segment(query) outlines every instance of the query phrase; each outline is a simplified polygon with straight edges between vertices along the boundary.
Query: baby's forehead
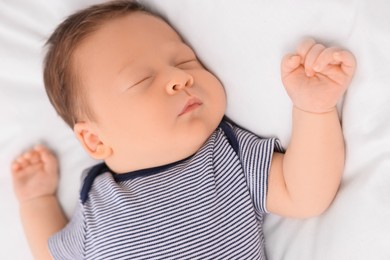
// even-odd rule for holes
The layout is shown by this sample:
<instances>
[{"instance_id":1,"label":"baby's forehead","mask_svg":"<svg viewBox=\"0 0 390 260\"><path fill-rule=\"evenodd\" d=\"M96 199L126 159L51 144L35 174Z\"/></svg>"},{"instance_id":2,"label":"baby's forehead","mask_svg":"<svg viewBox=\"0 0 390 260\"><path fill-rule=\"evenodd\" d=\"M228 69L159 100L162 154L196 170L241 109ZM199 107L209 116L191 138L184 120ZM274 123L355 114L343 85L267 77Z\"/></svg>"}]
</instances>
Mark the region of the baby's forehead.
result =
<instances>
[{"instance_id":1,"label":"baby's forehead","mask_svg":"<svg viewBox=\"0 0 390 260\"><path fill-rule=\"evenodd\" d=\"M161 17L142 11L137 11L128 13L121 16L109 19L101 24L96 31L110 31L120 33L124 33L133 35L133 40L137 40L137 37L147 35L151 36L151 40L154 37L162 36L176 40L182 41L182 39L178 32L166 21Z\"/></svg>"},{"instance_id":2,"label":"baby's forehead","mask_svg":"<svg viewBox=\"0 0 390 260\"><path fill-rule=\"evenodd\" d=\"M161 18L141 11L137 11L118 17L108 20L93 32L90 36L85 38L83 42L81 42L79 47L82 49L98 48L100 45L103 49L114 47L131 50L142 49L150 49L162 47L170 51L180 51L193 52L192 48L186 43L174 28ZM82 45L88 45L87 47Z\"/></svg>"},{"instance_id":3,"label":"baby's forehead","mask_svg":"<svg viewBox=\"0 0 390 260\"><path fill-rule=\"evenodd\" d=\"M167 60L175 62L189 58L196 58L196 55L190 46L184 42L180 36L170 25L160 18L140 12L135 12L109 21L103 25L87 38L75 50L74 63L78 76L88 81L91 78L107 75L116 75L121 72L123 67L134 67L129 65L135 60L135 65L140 65L144 67L152 62Z\"/></svg>"}]
</instances>

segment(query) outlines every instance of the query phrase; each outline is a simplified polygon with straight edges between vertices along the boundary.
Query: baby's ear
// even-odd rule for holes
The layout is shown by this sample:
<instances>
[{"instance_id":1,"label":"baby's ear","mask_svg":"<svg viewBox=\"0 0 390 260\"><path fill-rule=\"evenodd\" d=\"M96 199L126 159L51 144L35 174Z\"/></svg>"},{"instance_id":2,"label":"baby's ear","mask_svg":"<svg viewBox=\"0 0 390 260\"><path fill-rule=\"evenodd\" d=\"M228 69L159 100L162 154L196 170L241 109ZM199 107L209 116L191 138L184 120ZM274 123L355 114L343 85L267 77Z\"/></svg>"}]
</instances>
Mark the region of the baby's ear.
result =
<instances>
[{"instance_id":1,"label":"baby's ear","mask_svg":"<svg viewBox=\"0 0 390 260\"><path fill-rule=\"evenodd\" d=\"M112 153L111 147L107 145L102 141L97 133L91 123L85 122L79 122L74 125L74 132L77 138L87 152L92 158L100 160L104 160L109 157Z\"/></svg>"}]
</instances>

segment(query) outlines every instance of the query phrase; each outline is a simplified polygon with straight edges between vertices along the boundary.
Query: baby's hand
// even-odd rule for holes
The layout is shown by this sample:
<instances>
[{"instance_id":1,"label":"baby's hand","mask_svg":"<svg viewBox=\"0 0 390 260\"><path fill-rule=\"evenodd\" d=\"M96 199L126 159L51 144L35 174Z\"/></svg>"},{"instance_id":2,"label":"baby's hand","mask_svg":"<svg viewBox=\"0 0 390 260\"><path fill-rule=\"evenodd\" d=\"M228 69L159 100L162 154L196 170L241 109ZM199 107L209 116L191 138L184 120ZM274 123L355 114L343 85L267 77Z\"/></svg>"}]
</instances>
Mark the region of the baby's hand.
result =
<instances>
[{"instance_id":1,"label":"baby's hand","mask_svg":"<svg viewBox=\"0 0 390 260\"><path fill-rule=\"evenodd\" d=\"M287 55L283 58L281 68L282 80L288 94L292 100L293 104L298 108L305 111L315 113L323 113L335 109L337 103L349 85L355 71L356 63L354 56L350 52L334 47L326 48L324 45L318 44L312 39L308 39L299 45L296 54L291 54Z\"/></svg>"},{"instance_id":2,"label":"baby's hand","mask_svg":"<svg viewBox=\"0 0 390 260\"><path fill-rule=\"evenodd\" d=\"M23 154L16 159L11 166L15 194L21 204L26 201L44 196L55 195L57 189L59 176L58 175L58 162L56 157L44 146L37 146L37 147Z\"/></svg>"}]
</instances>

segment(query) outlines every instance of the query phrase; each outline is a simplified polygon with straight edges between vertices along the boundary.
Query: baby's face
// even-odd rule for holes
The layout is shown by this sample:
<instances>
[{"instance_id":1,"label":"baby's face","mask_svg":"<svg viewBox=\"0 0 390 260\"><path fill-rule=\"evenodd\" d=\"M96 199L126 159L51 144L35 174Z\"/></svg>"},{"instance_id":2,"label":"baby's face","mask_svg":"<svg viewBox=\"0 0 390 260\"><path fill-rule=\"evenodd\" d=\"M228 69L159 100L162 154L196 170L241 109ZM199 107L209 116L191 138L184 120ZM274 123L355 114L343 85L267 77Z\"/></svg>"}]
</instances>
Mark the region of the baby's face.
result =
<instances>
[{"instance_id":1,"label":"baby's face","mask_svg":"<svg viewBox=\"0 0 390 260\"><path fill-rule=\"evenodd\" d=\"M104 160L114 171L123 172L162 165L186 158L198 150L218 125L224 114L226 103L225 92L219 80L201 65L192 49L184 43L174 30L161 19L139 12L137 12L108 22L84 41L76 50L74 64L86 93L89 104L97 119L92 122L101 141L112 149L112 154Z\"/></svg>"}]
</instances>

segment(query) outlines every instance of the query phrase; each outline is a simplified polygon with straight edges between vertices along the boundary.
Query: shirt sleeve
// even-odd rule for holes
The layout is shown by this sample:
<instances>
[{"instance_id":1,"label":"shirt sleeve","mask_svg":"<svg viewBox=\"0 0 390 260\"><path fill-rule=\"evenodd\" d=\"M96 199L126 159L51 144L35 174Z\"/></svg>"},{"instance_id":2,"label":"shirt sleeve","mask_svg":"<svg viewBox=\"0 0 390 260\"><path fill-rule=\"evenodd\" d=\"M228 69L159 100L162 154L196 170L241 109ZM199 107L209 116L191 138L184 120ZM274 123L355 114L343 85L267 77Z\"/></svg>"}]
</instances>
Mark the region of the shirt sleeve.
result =
<instances>
[{"instance_id":1,"label":"shirt sleeve","mask_svg":"<svg viewBox=\"0 0 390 260\"><path fill-rule=\"evenodd\" d=\"M50 251L54 259L68 260L69 259L76 260L83 259L84 248L85 232L84 233L85 227L84 220L83 207L81 203L79 203L74 214L69 222L66 227L57 233L50 237L48 243Z\"/></svg>"},{"instance_id":2,"label":"shirt sleeve","mask_svg":"<svg viewBox=\"0 0 390 260\"><path fill-rule=\"evenodd\" d=\"M280 142L277 138L261 138L252 133L234 126L233 130L237 138L239 148L238 151L251 196L257 213L268 213L266 206L267 193L268 189L268 179L272 158L274 152L284 152Z\"/></svg>"}]
</instances>

